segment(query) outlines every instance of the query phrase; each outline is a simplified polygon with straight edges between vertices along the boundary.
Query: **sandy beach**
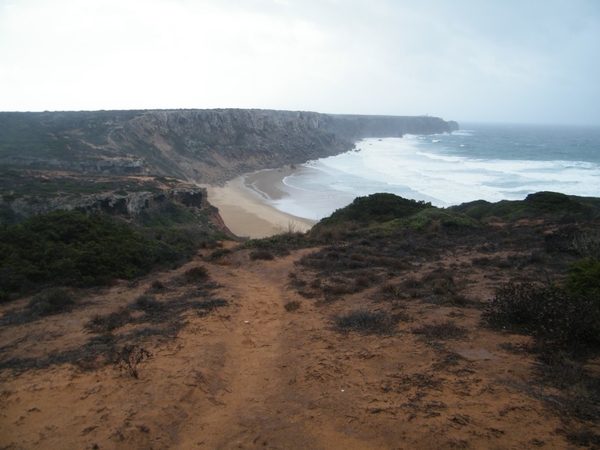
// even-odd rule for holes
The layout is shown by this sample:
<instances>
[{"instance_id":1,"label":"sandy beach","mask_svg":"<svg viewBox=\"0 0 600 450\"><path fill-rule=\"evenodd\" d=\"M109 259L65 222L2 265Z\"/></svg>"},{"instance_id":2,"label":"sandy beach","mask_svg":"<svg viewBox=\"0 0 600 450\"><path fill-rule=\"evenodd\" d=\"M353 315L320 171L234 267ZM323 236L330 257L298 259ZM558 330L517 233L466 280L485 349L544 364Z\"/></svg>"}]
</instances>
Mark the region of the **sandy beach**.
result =
<instances>
[{"instance_id":1,"label":"sandy beach","mask_svg":"<svg viewBox=\"0 0 600 450\"><path fill-rule=\"evenodd\" d=\"M295 169L269 169L241 176L226 183L225 187L202 185L207 189L209 202L218 208L221 216L228 227L233 233L241 237L260 238L273 235L287 228L290 224L300 231L305 231L311 228L317 221L298 217L278 210L269 203L289 196L291 188L284 185L283 179L293 173Z\"/></svg>"}]
</instances>

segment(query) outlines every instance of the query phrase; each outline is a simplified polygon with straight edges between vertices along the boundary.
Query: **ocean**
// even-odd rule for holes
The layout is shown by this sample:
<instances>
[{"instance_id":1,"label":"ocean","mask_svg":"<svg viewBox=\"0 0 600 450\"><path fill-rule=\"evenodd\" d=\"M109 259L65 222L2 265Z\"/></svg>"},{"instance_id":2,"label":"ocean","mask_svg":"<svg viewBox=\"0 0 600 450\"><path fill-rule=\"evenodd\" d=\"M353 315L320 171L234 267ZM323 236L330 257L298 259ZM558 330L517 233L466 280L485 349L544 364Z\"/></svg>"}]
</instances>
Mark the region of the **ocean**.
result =
<instances>
[{"instance_id":1,"label":"ocean","mask_svg":"<svg viewBox=\"0 0 600 450\"><path fill-rule=\"evenodd\" d=\"M600 197L600 127L482 124L461 123L461 130L448 134L422 136L408 135L401 138L365 139L357 143L355 150L339 155L308 162L283 180L289 195L270 203L279 210L308 219L319 220L351 202L354 198L380 192L393 193L407 198L429 202L436 206L444 207L481 199L493 202L504 200L523 200L530 192L551 191L580 196Z\"/></svg>"}]
</instances>

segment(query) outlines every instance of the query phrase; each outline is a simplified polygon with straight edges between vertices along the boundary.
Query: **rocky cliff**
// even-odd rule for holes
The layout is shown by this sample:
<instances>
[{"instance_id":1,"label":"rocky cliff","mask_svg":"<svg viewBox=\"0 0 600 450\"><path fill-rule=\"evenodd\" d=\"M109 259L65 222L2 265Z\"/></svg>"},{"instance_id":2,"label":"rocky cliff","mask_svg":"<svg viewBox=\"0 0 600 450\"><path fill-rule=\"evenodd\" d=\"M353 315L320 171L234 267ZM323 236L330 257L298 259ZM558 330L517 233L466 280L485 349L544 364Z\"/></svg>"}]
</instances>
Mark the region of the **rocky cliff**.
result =
<instances>
[{"instance_id":1,"label":"rocky cliff","mask_svg":"<svg viewBox=\"0 0 600 450\"><path fill-rule=\"evenodd\" d=\"M0 164L111 174L142 174L167 175L194 182L219 184L244 173L266 168L274 168L337 154L350 150L356 141L366 137L395 137L407 134L433 134L449 132L459 128L456 123L429 116L409 117L385 116L331 115L308 112L224 109L220 110L178 110L16 113L0 113Z\"/></svg>"},{"instance_id":2,"label":"rocky cliff","mask_svg":"<svg viewBox=\"0 0 600 450\"><path fill-rule=\"evenodd\" d=\"M120 218L126 221L146 226L182 226L192 224L207 232L218 230L227 234L231 234L220 217L217 209L208 202L206 189L171 177L165 177L126 175L103 175L30 169L12 170L0 173L0 223L15 224L33 215L47 213L55 210L78 211L86 214L101 213Z\"/></svg>"}]
</instances>

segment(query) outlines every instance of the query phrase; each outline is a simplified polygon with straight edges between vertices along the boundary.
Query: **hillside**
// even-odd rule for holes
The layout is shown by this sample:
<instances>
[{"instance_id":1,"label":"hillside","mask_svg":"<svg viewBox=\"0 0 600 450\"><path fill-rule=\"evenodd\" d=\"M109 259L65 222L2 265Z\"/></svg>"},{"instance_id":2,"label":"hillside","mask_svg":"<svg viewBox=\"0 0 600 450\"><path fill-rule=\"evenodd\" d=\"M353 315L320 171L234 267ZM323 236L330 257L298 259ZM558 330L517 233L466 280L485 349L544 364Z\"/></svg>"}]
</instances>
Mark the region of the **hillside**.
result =
<instances>
[{"instance_id":1,"label":"hillside","mask_svg":"<svg viewBox=\"0 0 600 450\"><path fill-rule=\"evenodd\" d=\"M305 112L230 109L226 110L176 110L16 113L0 112L0 164L59 170L69 170L109 174L144 174L169 176L200 183L219 184L245 173L267 168L275 168L341 153L351 149L357 140L367 137L397 137L407 133L428 134L449 132L458 128L458 124L433 117L355 116L333 115Z\"/></svg>"},{"instance_id":2,"label":"hillside","mask_svg":"<svg viewBox=\"0 0 600 450\"><path fill-rule=\"evenodd\" d=\"M0 189L0 449L52 448L137 449L207 448L338 449L600 448L600 200L547 192L533 193L522 201L472 202L445 209L384 193L359 198L302 234L291 225L273 237L242 242L230 234L198 182L217 184L250 170L287 165L347 150L357 138L450 131L458 125L429 117L398 118L245 110L0 113Z\"/></svg>"},{"instance_id":3,"label":"hillside","mask_svg":"<svg viewBox=\"0 0 600 450\"><path fill-rule=\"evenodd\" d=\"M598 297L599 242L597 213L578 212L578 198L570 198L569 209L522 213L520 202L509 205L519 218L502 219L484 214L480 219L382 193L358 200L306 234L289 231L270 238L197 251L193 260L178 269L154 272L130 282L117 280L109 287L69 290L72 301L48 315L38 314L39 296L23 298L0 306L0 379L4 388L0 400L0 446L7 448L211 448L336 449L571 448L600 446L600 349ZM561 202L561 195L544 194L545 204ZM370 221L364 214L365 208L373 213Z\"/></svg>"}]
</instances>

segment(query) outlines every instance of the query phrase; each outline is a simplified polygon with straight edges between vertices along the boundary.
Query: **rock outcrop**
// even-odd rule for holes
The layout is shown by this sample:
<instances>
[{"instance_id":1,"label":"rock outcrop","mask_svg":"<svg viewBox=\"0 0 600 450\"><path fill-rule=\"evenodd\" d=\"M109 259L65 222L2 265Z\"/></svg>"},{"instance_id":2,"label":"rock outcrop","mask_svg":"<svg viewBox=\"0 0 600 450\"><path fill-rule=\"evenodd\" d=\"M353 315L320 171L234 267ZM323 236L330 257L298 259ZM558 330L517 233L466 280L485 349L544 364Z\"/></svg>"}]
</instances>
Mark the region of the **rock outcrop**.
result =
<instances>
[{"instance_id":1,"label":"rock outcrop","mask_svg":"<svg viewBox=\"0 0 600 450\"><path fill-rule=\"evenodd\" d=\"M178 224L193 223L208 232L218 230L231 235L215 207L208 202L206 189L174 178L143 176L100 175L77 173L61 173L44 170L24 169L17 173L5 173L1 178L2 195L0 203L0 223L15 224L33 215L47 213L55 210L78 211L86 214L101 213L117 217L123 220L144 225L152 225L157 219L162 226L166 223Z\"/></svg>"}]
</instances>

